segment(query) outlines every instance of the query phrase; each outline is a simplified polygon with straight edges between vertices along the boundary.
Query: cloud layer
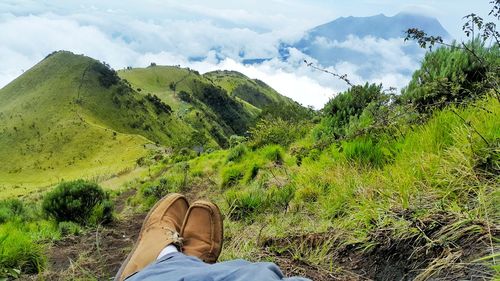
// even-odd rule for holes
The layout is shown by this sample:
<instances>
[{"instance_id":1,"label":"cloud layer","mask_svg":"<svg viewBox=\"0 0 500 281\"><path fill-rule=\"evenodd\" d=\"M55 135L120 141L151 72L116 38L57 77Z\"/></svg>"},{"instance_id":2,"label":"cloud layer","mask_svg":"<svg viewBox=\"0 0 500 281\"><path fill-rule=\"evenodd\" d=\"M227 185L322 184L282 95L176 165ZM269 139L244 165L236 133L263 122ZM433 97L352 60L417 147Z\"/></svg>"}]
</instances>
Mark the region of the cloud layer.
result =
<instances>
[{"instance_id":1,"label":"cloud layer","mask_svg":"<svg viewBox=\"0 0 500 281\"><path fill-rule=\"evenodd\" d=\"M282 41L291 43L300 38L312 22L299 17L295 18L283 13L257 13L229 5L224 9L207 8L190 1L180 4L170 1L151 1L157 5L133 6L122 6L116 1L114 8L92 1L73 7L50 4L58 1L42 3L31 1L24 1L23 9L13 1L0 3L0 14L0 62L0 88L55 50L66 50L87 55L108 63L117 70L128 66L143 67L153 63L169 65L180 65L193 68L203 72L219 69L235 70L264 81L283 94L303 104L320 108L335 94L346 89L345 83L331 76L308 67L303 63L304 59L319 64L308 56L293 48L289 49L290 55L286 62L279 59L279 46ZM318 39L316 44L322 44L327 48L344 49L375 57L365 65L346 62L340 62L326 69L341 74L347 74L354 83L375 82L402 88L409 79L409 73L418 66L418 58L406 56L403 50L405 43L398 39L384 40L370 37L360 38L350 36L346 41L341 42ZM273 58L258 64L244 65L243 59ZM307 8L298 1L291 1L285 5L295 5L294 13ZM365 76L362 71L367 67L377 68L376 74ZM282 1L270 1L278 9ZM321 15L320 6L314 12Z\"/></svg>"}]
</instances>

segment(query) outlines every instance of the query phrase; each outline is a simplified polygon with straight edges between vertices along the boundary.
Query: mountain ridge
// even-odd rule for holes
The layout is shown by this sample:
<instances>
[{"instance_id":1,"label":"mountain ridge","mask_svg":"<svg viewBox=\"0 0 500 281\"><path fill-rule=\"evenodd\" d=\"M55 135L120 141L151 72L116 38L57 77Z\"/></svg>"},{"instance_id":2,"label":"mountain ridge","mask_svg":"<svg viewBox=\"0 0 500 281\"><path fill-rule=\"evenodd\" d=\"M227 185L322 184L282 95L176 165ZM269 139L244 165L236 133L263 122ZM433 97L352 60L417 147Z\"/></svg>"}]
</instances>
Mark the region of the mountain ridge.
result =
<instances>
[{"instance_id":1,"label":"mountain ridge","mask_svg":"<svg viewBox=\"0 0 500 281\"><path fill-rule=\"evenodd\" d=\"M0 172L0 186L9 184L27 186L31 184L39 186L79 177L99 177L116 173L135 166L138 159L163 148L180 149L217 149L228 146L229 137L234 134L243 134L257 120L262 109L230 95L222 88L193 70L176 67L153 66L143 69L133 69L116 72L106 65L92 58L60 50L51 54L0 90L0 147L5 148L0 151L0 160L4 164ZM172 91L170 82L184 79L175 86L177 91ZM245 78L248 83L253 80ZM140 85L133 83L143 81Z\"/></svg>"}]
</instances>

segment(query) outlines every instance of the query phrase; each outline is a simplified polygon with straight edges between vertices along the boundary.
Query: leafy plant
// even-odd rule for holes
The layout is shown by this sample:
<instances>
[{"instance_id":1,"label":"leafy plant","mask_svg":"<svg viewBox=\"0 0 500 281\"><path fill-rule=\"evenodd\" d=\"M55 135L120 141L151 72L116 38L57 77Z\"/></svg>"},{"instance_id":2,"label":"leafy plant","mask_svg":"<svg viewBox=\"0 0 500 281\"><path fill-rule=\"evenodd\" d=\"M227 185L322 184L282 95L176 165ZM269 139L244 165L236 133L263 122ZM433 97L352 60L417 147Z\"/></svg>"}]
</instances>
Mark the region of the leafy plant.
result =
<instances>
[{"instance_id":1,"label":"leafy plant","mask_svg":"<svg viewBox=\"0 0 500 281\"><path fill-rule=\"evenodd\" d=\"M68 221L76 222L82 224L87 224L94 213L98 208L102 208L102 212L94 220L106 220L111 217L112 208L109 202L109 196L100 186L95 183L89 182L82 180L76 180L78 181L64 182L58 185L54 190L50 192L44 197L42 206L45 213L59 222Z\"/></svg>"},{"instance_id":2,"label":"leafy plant","mask_svg":"<svg viewBox=\"0 0 500 281\"><path fill-rule=\"evenodd\" d=\"M380 101L384 95L382 91L382 85L370 84L366 83L363 87L358 85L352 87L345 92L338 95L329 101L322 110L324 115L323 123L325 132L327 136L336 139L345 137L347 128L352 118L360 116L367 106L372 103Z\"/></svg>"},{"instance_id":3,"label":"leafy plant","mask_svg":"<svg viewBox=\"0 0 500 281\"><path fill-rule=\"evenodd\" d=\"M277 144L286 147L293 143L295 141L305 136L309 130L310 124L306 122L289 121L280 118L271 120L265 119L258 122L250 131L250 138L249 142L251 147L257 148L269 145Z\"/></svg>"}]
</instances>

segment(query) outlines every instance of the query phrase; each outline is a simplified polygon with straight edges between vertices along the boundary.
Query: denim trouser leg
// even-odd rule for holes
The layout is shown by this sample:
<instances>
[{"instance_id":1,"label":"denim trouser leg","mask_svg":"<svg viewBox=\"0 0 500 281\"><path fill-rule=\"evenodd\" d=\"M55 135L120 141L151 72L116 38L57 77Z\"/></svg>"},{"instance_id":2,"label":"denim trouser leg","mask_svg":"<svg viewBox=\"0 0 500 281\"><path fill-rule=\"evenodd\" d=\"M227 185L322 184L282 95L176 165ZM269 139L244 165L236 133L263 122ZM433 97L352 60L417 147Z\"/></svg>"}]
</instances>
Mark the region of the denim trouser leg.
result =
<instances>
[{"instance_id":1,"label":"denim trouser leg","mask_svg":"<svg viewBox=\"0 0 500 281\"><path fill-rule=\"evenodd\" d=\"M306 281L310 279L296 277L284 278L282 272L275 264L266 262L254 263L242 260L236 260L211 264L207 264L195 257L187 256L181 253L172 253L165 256L134 275L126 279L126 281L137 281L141 280L148 281L239 281L255 280L262 281L280 280L293 281Z\"/></svg>"}]
</instances>

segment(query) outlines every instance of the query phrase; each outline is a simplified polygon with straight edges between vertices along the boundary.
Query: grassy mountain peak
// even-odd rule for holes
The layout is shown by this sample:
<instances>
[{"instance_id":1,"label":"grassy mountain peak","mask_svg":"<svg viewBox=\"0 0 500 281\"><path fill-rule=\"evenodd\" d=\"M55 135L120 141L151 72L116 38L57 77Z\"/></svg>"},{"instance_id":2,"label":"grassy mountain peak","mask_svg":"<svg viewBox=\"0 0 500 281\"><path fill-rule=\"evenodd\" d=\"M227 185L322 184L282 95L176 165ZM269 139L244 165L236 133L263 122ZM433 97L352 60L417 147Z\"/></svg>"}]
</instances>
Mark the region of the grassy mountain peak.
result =
<instances>
[{"instance_id":1,"label":"grassy mountain peak","mask_svg":"<svg viewBox=\"0 0 500 281\"><path fill-rule=\"evenodd\" d=\"M223 87L193 70L171 66L160 66L123 70L118 73L105 64L91 58L65 51L59 51L51 54L15 80L0 90L0 147L6 147L0 153L0 161L6 165L0 171L0 185L43 185L77 177L98 177L133 168L137 160L147 154L155 146L173 149L201 147L201 149L226 147L230 136L234 134L244 135L249 127L257 120L262 107L268 105L261 102L254 105L236 96L230 95ZM290 101L269 88L255 84L246 97L273 95L272 105ZM256 82L241 76L236 83L251 84Z\"/></svg>"}]
</instances>

